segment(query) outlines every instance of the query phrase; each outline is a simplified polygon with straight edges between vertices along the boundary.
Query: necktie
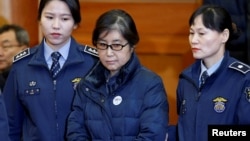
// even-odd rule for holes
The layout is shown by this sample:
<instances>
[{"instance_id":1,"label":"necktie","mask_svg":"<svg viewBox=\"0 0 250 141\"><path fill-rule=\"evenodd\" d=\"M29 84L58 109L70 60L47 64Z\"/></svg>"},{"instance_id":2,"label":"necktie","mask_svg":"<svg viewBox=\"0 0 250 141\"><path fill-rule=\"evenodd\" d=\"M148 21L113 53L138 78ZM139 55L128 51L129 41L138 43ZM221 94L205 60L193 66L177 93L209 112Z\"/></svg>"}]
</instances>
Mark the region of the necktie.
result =
<instances>
[{"instance_id":1,"label":"necktie","mask_svg":"<svg viewBox=\"0 0 250 141\"><path fill-rule=\"evenodd\" d=\"M202 85L204 85L206 80L209 76L207 72L208 71L204 71L201 76L200 82L202 87Z\"/></svg>"},{"instance_id":2,"label":"necktie","mask_svg":"<svg viewBox=\"0 0 250 141\"><path fill-rule=\"evenodd\" d=\"M53 62L50 70L53 78L55 78L58 73L60 70L59 57L60 59L61 54L58 52L54 52L51 54L52 60Z\"/></svg>"}]
</instances>

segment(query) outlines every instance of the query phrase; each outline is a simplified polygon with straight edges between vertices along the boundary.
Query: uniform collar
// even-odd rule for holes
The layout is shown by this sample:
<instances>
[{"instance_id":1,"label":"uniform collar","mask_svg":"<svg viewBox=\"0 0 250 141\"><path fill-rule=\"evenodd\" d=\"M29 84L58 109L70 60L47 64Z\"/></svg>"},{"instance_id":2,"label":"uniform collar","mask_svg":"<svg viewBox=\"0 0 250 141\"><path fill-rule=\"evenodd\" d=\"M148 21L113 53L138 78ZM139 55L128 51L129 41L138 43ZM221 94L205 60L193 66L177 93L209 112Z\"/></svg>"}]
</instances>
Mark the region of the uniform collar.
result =
<instances>
[{"instance_id":1,"label":"uniform collar","mask_svg":"<svg viewBox=\"0 0 250 141\"><path fill-rule=\"evenodd\" d=\"M203 63L203 61L201 61L201 71L200 76L204 71L208 71L207 72L210 77L212 73L213 74L219 67L224 57L223 56L220 60L208 69L206 67Z\"/></svg>"},{"instance_id":2,"label":"uniform collar","mask_svg":"<svg viewBox=\"0 0 250 141\"><path fill-rule=\"evenodd\" d=\"M67 60L70 46L71 42L71 37L70 40L62 47L57 51L63 56L61 57L65 60ZM50 47L49 46L45 41L45 39L43 40L44 44L44 52L45 60L48 61L51 59L51 56L50 56L53 51L54 53L54 50Z\"/></svg>"}]
</instances>

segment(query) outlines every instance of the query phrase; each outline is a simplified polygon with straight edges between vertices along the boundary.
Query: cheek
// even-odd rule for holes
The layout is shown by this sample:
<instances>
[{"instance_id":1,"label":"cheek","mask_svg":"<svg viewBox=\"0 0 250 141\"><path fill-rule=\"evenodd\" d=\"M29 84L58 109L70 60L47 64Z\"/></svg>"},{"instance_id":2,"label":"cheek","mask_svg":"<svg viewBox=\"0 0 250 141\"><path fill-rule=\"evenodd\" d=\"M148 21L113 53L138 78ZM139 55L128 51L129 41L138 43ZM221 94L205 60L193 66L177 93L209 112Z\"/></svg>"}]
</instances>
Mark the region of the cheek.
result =
<instances>
[{"instance_id":1,"label":"cheek","mask_svg":"<svg viewBox=\"0 0 250 141\"><path fill-rule=\"evenodd\" d=\"M200 39L201 44L203 47L204 48L211 48L211 45L212 47L215 41L215 38L213 37L204 37Z\"/></svg>"},{"instance_id":2,"label":"cheek","mask_svg":"<svg viewBox=\"0 0 250 141\"><path fill-rule=\"evenodd\" d=\"M213 38L206 40L205 45L209 48L215 48L213 49L218 48L220 47L220 45L221 42L219 38Z\"/></svg>"},{"instance_id":3,"label":"cheek","mask_svg":"<svg viewBox=\"0 0 250 141\"><path fill-rule=\"evenodd\" d=\"M70 35L74 29L74 26L70 25L69 26L65 26L66 28L65 27L65 32L63 33Z\"/></svg>"},{"instance_id":4,"label":"cheek","mask_svg":"<svg viewBox=\"0 0 250 141\"><path fill-rule=\"evenodd\" d=\"M45 34L47 33L48 27L47 29L48 24L47 26L46 23L41 21L40 24L40 28L42 33Z\"/></svg>"},{"instance_id":5,"label":"cheek","mask_svg":"<svg viewBox=\"0 0 250 141\"><path fill-rule=\"evenodd\" d=\"M62 26L62 30L61 31L66 35L71 35L71 34L75 28L75 26L72 22L68 22L68 23Z\"/></svg>"},{"instance_id":6,"label":"cheek","mask_svg":"<svg viewBox=\"0 0 250 141\"><path fill-rule=\"evenodd\" d=\"M40 21L39 22L40 27L43 27L49 24L50 23L45 17L41 17Z\"/></svg>"},{"instance_id":7,"label":"cheek","mask_svg":"<svg viewBox=\"0 0 250 141\"><path fill-rule=\"evenodd\" d=\"M221 46L220 45L219 39L214 39L212 40L208 40L205 42L204 43L204 48L203 49L205 53L206 51L206 53L211 55L212 54L217 54L215 53L219 51L217 50L219 50Z\"/></svg>"},{"instance_id":8,"label":"cheek","mask_svg":"<svg viewBox=\"0 0 250 141\"><path fill-rule=\"evenodd\" d=\"M131 57L131 53L129 50L128 52L119 54L120 55L117 55L119 59L120 64L124 65L125 64L128 62Z\"/></svg>"},{"instance_id":9,"label":"cheek","mask_svg":"<svg viewBox=\"0 0 250 141\"><path fill-rule=\"evenodd\" d=\"M105 54L104 51L98 51L98 53L99 59L104 58Z\"/></svg>"},{"instance_id":10,"label":"cheek","mask_svg":"<svg viewBox=\"0 0 250 141\"><path fill-rule=\"evenodd\" d=\"M6 59L10 60L8 61L13 61L14 56L19 52L13 51L10 52L7 52L5 53Z\"/></svg>"}]
</instances>

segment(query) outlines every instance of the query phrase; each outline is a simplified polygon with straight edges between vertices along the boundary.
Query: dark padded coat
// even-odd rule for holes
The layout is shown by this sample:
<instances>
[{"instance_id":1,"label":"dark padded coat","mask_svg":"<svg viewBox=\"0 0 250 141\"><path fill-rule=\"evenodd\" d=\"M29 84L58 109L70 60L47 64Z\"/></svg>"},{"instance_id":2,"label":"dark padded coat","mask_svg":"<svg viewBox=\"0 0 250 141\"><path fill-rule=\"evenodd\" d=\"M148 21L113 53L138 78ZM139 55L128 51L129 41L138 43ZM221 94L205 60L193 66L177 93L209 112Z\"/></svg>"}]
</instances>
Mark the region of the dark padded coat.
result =
<instances>
[{"instance_id":1,"label":"dark padded coat","mask_svg":"<svg viewBox=\"0 0 250 141\"><path fill-rule=\"evenodd\" d=\"M149 141L164 141L167 133L168 115L168 104L165 89L161 78L153 72L140 65L138 58L133 54L130 60L121 70L117 76L107 81L104 74L108 73L101 63L97 65L87 77L78 85L77 92L73 105L73 111L70 115L68 122L68 131L67 133L69 141Z\"/></svg>"}]
</instances>

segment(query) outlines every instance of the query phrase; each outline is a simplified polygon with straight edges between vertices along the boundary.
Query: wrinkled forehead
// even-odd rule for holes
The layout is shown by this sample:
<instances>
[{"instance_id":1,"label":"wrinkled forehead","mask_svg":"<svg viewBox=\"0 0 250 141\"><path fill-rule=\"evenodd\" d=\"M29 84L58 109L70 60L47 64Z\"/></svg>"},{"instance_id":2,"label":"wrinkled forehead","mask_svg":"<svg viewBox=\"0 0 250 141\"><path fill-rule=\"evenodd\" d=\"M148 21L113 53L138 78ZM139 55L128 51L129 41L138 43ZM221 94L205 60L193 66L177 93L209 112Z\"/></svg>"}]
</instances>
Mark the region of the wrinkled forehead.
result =
<instances>
[{"instance_id":1,"label":"wrinkled forehead","mask_svg":"<svg viewBox=\"0 0 250 141\"><path fill-rule=\"evenodd\" d=\"M0 43L2 44L12 42L16 42L16 39L15 34L13 30L9 30L0 34Z\"/></svg>"}]
</instances>

